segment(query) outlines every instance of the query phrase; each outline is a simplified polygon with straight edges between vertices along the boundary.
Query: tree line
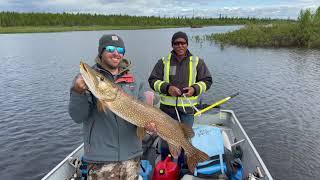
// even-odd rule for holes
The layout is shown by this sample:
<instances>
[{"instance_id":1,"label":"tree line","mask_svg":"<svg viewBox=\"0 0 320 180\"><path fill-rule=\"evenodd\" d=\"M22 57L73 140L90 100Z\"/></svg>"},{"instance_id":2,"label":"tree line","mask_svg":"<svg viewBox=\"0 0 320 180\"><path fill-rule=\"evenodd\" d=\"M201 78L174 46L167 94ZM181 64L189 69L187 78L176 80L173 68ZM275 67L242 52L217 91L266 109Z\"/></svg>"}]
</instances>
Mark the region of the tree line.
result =
<instances>
[{"instance_id":1,"label":"tree line","mask_svg":"<svg viewBox=\"0 0 320 180\"><path fill-rule=\"evenodd\" d=\"M297 47L316 48L320 48L320 6L314 12L309 9L301 10L296 22L276 23L272 23L268 25L261 25L249 24L244 28L233 32L222 34L213 34L205 36L205 39L210 40L214 40L222 43L229 44L252 47Z\"/></svg>"},{"instance_id":2,"label":"tree line","mask_svg":"<svg viewBox=\"0 0 320 180\"><path fill-rule=\"evenodd\" d=\"M85 14L83 13L31 13L9 12L0 12L0 26L3 27L30 26L190 26L195 25L199 26L214 25L221 25L232 24L236 25L243 24L247 24L251 23L256 24L278 22L283 22L281 21L289 22L294 21L289 19L285 20L278 19L246 17L247 18L239 17L232 17L222 16L215 18L193 17L194 18L182 17L171 17L149 16L140 16L118 15Z\"/></svg>"}]
</instances>

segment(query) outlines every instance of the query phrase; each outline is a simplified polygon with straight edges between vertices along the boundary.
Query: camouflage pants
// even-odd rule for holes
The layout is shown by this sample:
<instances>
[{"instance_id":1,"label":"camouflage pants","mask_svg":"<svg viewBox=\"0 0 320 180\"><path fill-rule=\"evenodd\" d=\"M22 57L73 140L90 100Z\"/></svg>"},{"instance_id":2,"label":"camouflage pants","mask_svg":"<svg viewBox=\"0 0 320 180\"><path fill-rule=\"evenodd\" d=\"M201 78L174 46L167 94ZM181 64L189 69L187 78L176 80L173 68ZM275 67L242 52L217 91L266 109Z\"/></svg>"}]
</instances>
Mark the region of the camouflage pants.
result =
<instances>
[{"instance_id":1,"label":"camouflage pants","mask_svg":"<svg viewBox=\"0 0 320 180\"><path fill-rule=\"evenodd\" d=\"M140 161L138 159L134 159L132 160L131 160L116 162L105 164L99 164L89 163L88 168L89 166L88 179L89 180L138 180L139 174L139 165Z\"/></svg>"}]
</instances>

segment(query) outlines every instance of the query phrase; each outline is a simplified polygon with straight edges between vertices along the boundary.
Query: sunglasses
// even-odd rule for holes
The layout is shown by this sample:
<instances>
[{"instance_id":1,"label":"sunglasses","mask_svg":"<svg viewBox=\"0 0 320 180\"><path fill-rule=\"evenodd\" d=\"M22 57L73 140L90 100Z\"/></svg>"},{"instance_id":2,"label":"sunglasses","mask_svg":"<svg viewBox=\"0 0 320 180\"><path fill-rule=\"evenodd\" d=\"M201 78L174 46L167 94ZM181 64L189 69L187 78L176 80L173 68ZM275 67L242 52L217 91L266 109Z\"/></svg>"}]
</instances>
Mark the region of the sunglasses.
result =
<instances>
[{"instance_id":1,"label":"sunglasses","mask_svg":"<svg viewBox=\"0 0 320 180\"><path fill-rule=\"evenodd\" d=\"M178 41L180 42L174 42L173 45L177 46L182 45L186 45L187 43L188 42L184 42Z\"/></svg>"},{"instance_id":2,"label":"sunglasses","mask_svg":"<svg viewBox=\"0 0 320 180\"><path fill-rule=\"evenodd\" d=\"M124 56L125 52L125 48L112 46L106 46L105 49L107 52L112 53L113 53L116 49L119 54L123 54Z\"/></svg>"}]
</instances>

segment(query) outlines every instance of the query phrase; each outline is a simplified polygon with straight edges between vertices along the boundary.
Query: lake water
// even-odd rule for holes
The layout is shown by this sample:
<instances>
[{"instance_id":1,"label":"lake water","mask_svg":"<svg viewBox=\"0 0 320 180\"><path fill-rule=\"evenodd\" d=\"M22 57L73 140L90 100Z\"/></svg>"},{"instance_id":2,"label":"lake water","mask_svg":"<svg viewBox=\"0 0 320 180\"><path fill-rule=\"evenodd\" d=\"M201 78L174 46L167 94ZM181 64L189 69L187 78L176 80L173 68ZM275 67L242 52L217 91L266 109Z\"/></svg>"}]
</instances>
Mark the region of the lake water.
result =
<instances>
[{"instance_id":1,"label":"lake water","mask_svg":"<svg viewBox=\"0 0 320 180\"><path fill-rule=\"evenodd\" d=\"M69 88L74 76L79 72L79 60L83 59L92 65L97 52L98 39L104 34L113 32L119 34L125 41L127 52L126 57L132 60L137 77L146 80L154 65L159 58L168 54L171 49L170 42L172 34L179 30L186 31L190 38L189 46L191 51L204 59L214 78L214 82L207 94L206 103L212 103L236 92L241 94L221 107L234 110L250 138L275 179L316 179L320 177L320 135L319 131L320 125L320 51L314 50L292 49L285 49L243 48L232 46L221 47L216 44L208 42L197 43L191 36L230 31L239 28L239 26L215 26L194 29L188 28L152 30L130 30L75 32L0 35L0 132L0 179L40 179L82 142L81 126L73 122L68 114Z\"/></svg>"}]
</instances>

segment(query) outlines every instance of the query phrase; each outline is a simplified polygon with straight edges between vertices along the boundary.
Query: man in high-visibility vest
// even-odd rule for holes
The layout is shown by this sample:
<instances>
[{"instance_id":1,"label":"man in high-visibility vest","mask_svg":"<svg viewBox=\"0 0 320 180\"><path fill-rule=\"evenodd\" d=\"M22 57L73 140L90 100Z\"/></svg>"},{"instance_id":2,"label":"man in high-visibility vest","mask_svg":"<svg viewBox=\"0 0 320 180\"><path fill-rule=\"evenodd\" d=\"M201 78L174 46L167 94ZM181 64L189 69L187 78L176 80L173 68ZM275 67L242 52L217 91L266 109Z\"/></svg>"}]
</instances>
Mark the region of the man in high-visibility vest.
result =
<instances>
[{"instance_id":1,"label":"man in high-visibility vest","mask_svg":"<svg viewBox=\"0 0 320 180\"><path fill-rule=\"evenodd\" d=\"M191 127L192 127L194 119L194 112L193 105L197 106L199 103L200 95L209 89L212 83L212 77L203 59L200 59L198 56L192 55L188 48L188 38L186 33L179 31L174 34L171 41L172 51L166 56L158 60L148 80L151 88L160 94L160 109L178 121L178 113L182 123L184 123ZM162 159L166 157L169 152L167 146L165 148L161 148ZM183 93L189 100L182 96ZM179 156L179 160L181 163L181 159ZM165 145L162 142L162 147Z\"/></svg>"}]
</instances>

